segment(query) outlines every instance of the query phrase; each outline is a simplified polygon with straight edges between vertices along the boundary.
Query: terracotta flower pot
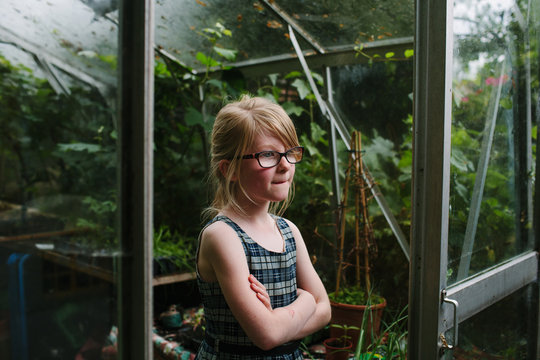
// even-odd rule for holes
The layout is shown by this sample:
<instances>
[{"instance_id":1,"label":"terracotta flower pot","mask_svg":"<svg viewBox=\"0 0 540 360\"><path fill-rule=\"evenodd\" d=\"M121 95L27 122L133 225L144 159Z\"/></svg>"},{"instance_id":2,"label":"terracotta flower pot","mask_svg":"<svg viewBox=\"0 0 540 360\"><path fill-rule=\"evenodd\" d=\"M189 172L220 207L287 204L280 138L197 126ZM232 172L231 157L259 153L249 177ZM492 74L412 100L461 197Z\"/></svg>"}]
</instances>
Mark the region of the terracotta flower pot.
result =
<instances>
[{"instance_id":1,"label":"terracotta flower pot","mask_svg":"<svg viewBox=\"0 0 540 360\"><path fill-rule=\"evenodd\" d=\"M378 336L379 334L380 327L383 311L386 306L386 299L382 303L369 306L363 305L354 305L334 302L330 300L332 312L330 324L335 324L351 326L362 328L362 322L366 309L371 312L371 314L367 314L366 323L364 327L364 344L369 345L373 336ZM353 346L352 350L355 351L359 340L360 330L350 329L347 330L347 335L350 336ZM336 337L338 338L343 335L343 329L330 326L330 337Z\"/></svg>"},{"instance_id":2,"label":"terracotta flower pot","mask_svg":"<svg viewBox=\"0 0 540 360\"><path fill-rule=\"evenodd\" d=\"M343 340L339 338L328 338L323 341L324 347L325 345L326 355L325 360L347 360L352 350L353 344L350 340Z\"/></svg>"}]
</instances>

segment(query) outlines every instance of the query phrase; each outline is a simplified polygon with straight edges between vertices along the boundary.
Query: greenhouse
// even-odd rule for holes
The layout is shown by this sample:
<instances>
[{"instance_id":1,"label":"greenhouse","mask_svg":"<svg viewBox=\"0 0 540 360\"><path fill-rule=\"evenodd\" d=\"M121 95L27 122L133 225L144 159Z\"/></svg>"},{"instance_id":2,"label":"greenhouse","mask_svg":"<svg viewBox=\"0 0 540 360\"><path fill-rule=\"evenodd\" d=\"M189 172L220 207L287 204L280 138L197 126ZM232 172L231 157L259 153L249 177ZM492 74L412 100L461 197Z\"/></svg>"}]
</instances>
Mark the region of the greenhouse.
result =
<instances>
[{"instance_id":1,"label":"greenhouse","mask_svg":"<svg viewBox=\"0 0 540 360\"><path fill-rule=\"evenodd\" d=\"M279 106L291 119L299 141L292 146L237 152L219 163L221 174L234 185L242 181L227 173L234 163L252 184L249 170L291 169L290 202L270 201L276 214L292 221L294 303L307 298L327 304L329 321L306 334L300 329L272 350L260 350L243 358L230 349L228 358L290 359L267 354L292 343L303 359L420 359L540 359L538 260L540 213L540 186L537 179L540 112L540 0L458 0L452 1L374 0L228 0L0 0L0 202L0 358L17 360L44 359L194 359L200 346L218 349L220 342L212 343L212 319L201 289L205 235L200 236L214 195L211 178L215 146L212 132L220 109L246 95ZM237 316L232 289L244 284L226 285L219 261L209 260L232 314ZM324 297L315 296L304 269L312 267L325 290ZM268 253L286 252L287 236L274 221L284 248L274 252L259 244ZM303 320L306 330L318 315L315 310ZM239 318L238 322L254 345L255 337ZM226 139L240 150L243 137ZM270 296L272 283L261 280ZM280 307L271 305L268 313L277 314Z\"/></svg>"}]
</instances>

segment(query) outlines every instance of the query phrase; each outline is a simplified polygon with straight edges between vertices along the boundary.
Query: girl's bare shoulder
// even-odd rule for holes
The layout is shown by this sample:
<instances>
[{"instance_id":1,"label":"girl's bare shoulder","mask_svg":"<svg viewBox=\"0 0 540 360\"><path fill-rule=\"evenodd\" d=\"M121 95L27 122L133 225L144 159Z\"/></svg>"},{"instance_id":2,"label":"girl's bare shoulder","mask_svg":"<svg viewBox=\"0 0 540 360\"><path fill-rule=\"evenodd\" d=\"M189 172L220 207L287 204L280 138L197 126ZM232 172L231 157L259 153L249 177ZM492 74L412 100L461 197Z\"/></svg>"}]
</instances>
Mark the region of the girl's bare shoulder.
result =
<instances>
[{"instance_id":1,"label":"girl's bare shoulder","mask_svg":"<svg viewBox=\"0 0 540 360\"><path fill-rule=\"evenodd\" d=\"M201 245L205 247L213 248L214 249L224 247L230 247L236 244L240 245L239 241L233 241L238 238L238 237L235 231L226 223L222 221L215 221L215 222L207 226L203 231L201 235Z\"/></svg>"}]
</instances>

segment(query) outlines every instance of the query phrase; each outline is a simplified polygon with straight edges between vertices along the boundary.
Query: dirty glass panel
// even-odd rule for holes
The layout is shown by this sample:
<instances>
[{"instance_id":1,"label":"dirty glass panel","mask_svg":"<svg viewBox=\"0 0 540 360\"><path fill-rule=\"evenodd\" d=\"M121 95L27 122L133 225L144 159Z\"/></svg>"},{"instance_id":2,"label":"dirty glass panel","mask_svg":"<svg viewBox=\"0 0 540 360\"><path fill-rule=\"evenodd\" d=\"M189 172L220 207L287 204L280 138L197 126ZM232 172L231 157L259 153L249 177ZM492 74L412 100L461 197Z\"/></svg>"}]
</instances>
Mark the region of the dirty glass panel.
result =
<instances>
[{"instance_id":1,"label":"dirty glass panel","mask_svg":"<svg viewBox=\"0 0 540 360\"><path fill-rule=\"evenodd\" d=\"M218 67L227 63L245 61L293 52L292 46L288 37L287 25L265 7L260 1L252 1L242 0L238 1L218 0L190 1L192 0L173 1L156 1L155 8L155 40L158 52L169 61L178 60L184 65L195 69L204 73L207 66L212 67ZM302 42L304 48L309 46Z\"/></svg>"},{"instance_id":2,"label":"dirty glass panel","mask_svg":"<svg viewBox=\"0 0 540 360\"><path fill-rule=\"evenodd\" d=\"M110 85L114 85L116 81L116 47L118 32L115 18L117 17L116 1L98 1L59 0L49 1L12 0L0 0L0 9L2 9L2 21L0 25L0 40L31 51L39 57L74 73L80 78Z\"/></svg>"},{"instance_id":3,"label":"dirty glass panel","mask_svg":"<svg viewBox=\"0 0 540 360\"><path fill-rule=\"evenodd\" d=\"M117 249L116 199L117 177L117 134L115 112L111 99L115 98L116 27L107 25L106 35L98 29L103 20L93 9L78 1L0 1L3 18L0 28L0 189L0 359L52 359L103 358L116 353L117 295L115 288Z\"/></svg>"},{"instance_id":4,"label":"dirty glass panel","mask_svg":"<svg viewBox=\"0 0 540 360\"><path fill-rule=\"evenodd\" d=\"M454 12L454 69L453 74L452 133L448 267L448 282L452 283L470 276L532 247L532 179L534 159L532 144L536 122L532 120L538 94L538 59L529 49L537 49L536 41L538 22L537 15L538 1L474 1L462 0L456 2Z\"/></svg>"},{"instance_id":5,"label":"dirty glass panel","mask_svg":"<svg viewBox=\"0 0 540 360\"><path fill-rule=\"evenodd\" d=\"M285 1L276 1L276 3L304 29L320 42L325 48L342 45L358 44L410 36L414 36L414 1L408 0L374 1L359 1L355 0L339 1L307 1L301 0Z\"/></svg>"}]
</instances>

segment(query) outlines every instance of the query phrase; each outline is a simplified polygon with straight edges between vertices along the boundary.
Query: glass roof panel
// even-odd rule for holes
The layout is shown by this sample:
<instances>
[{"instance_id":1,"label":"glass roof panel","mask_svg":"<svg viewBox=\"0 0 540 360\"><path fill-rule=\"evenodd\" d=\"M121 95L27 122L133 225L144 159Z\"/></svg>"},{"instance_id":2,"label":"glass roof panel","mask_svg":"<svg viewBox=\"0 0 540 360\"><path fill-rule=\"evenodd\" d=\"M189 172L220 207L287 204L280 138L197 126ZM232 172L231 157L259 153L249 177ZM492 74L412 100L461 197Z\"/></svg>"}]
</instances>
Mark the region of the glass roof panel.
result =
<instances>
[{"instance_id":1,"label":"glass roof panel","mask_svg":"<svg viewBox=\"0 0 540 360\"><path fill-rule=\"evenodd\" d=\"M294 52L292 45L288 37L287 26L261 3L251 0L162 0L156 2L155 11L156 26L155 31L155 41L157 46L192 68L201 68L203 64L195 58L200 51L220 62L226 63L243 61ZM219 55L213 50L213 46L237 51L236 58L231 61ZM209 29L218 30L221 26L230 31L230 35L212 33ZM303 45L309 49L308 45Z\"/></svg>"},{"instance_id":2,"label":"glass roof panel","mask_svg":"<svg viewBox=\"0 0 540 360\"><path fill-rule=\"evenodd\" d=\"M117 11L111 5L116 1L109 0L105 1L59 0L36 1L26 0L0 0L0 10L2 14L2 21L0 25L0 42L9 43L38 56L58 67L75 73L80 72L81 78L85 74L102 83L113 85L116 81L116 62L118 30L114 20L106 17Z\"/></svg>"},{"instance_id":3,"label":"glass roof panel","mask_svg":"<svg viewBox=\"0 0 540 360\"><path fill-rule=\"evenodd\" d=\"M296 57L289 37L287 23L272 7L278 7L306 34L314 39L325 49L339 45L352 45L357 42L412 36L414 19L413 0L343 0L339 1L319 0L155 0L155 46L165 54L199 70L205 67L205 61L215 66L207 57L224 64L284 56ZM116 0L0 0L0 10L3 14L0 26L0 42L13 45L42 58L56 67L88 82L94 81L111 86L116 85L116 68L118 33ZM295 32L303 50L314 51L314 47L304 40L302 34ZM228 50L234 50L236 57L232 58Z\"/></svg>"},{"instance_id":4,"label":"glass roof panel","mask_svg":"<svg viewBox=\"0 0 540 360\"><path fill-rule=\"evenodd\" d=\"M414 0L365 0L361 1L355 0L338 1L328 0L311 1L303 0L281 0L273 2L297 21L300 26L317 39L320 44L326 48L336 46L413 36L414 32Z\"/></svg>"},{"instance_id":5,"label":"glass roof panel","mask_svg":"<svg viewBox=\"0 0 540 360\"><path fill-rule=\"evenodd\" d=\"M235 0L158 0L155 8L156 28L155 33L156 45L175 58L191 67L200 69L204 64L197 60L197 53L200 52L222 63L239 62L287 54L294 56L294 50L289 38L287 22L283 19L288 18L324 49L344 45L412 36L414 32L414 2L410 0L363 1L353 0L330 1L324 0L277 0ZM214 46L237 51L237 57L232 61L222 57L213 50ZM303 40L301 33L295 32L303 50L314 50L314 46ZM216 30L221 26L230 31L230 36L221 34L217 35L206 29Z\"/></svg>"}]
</instances>

